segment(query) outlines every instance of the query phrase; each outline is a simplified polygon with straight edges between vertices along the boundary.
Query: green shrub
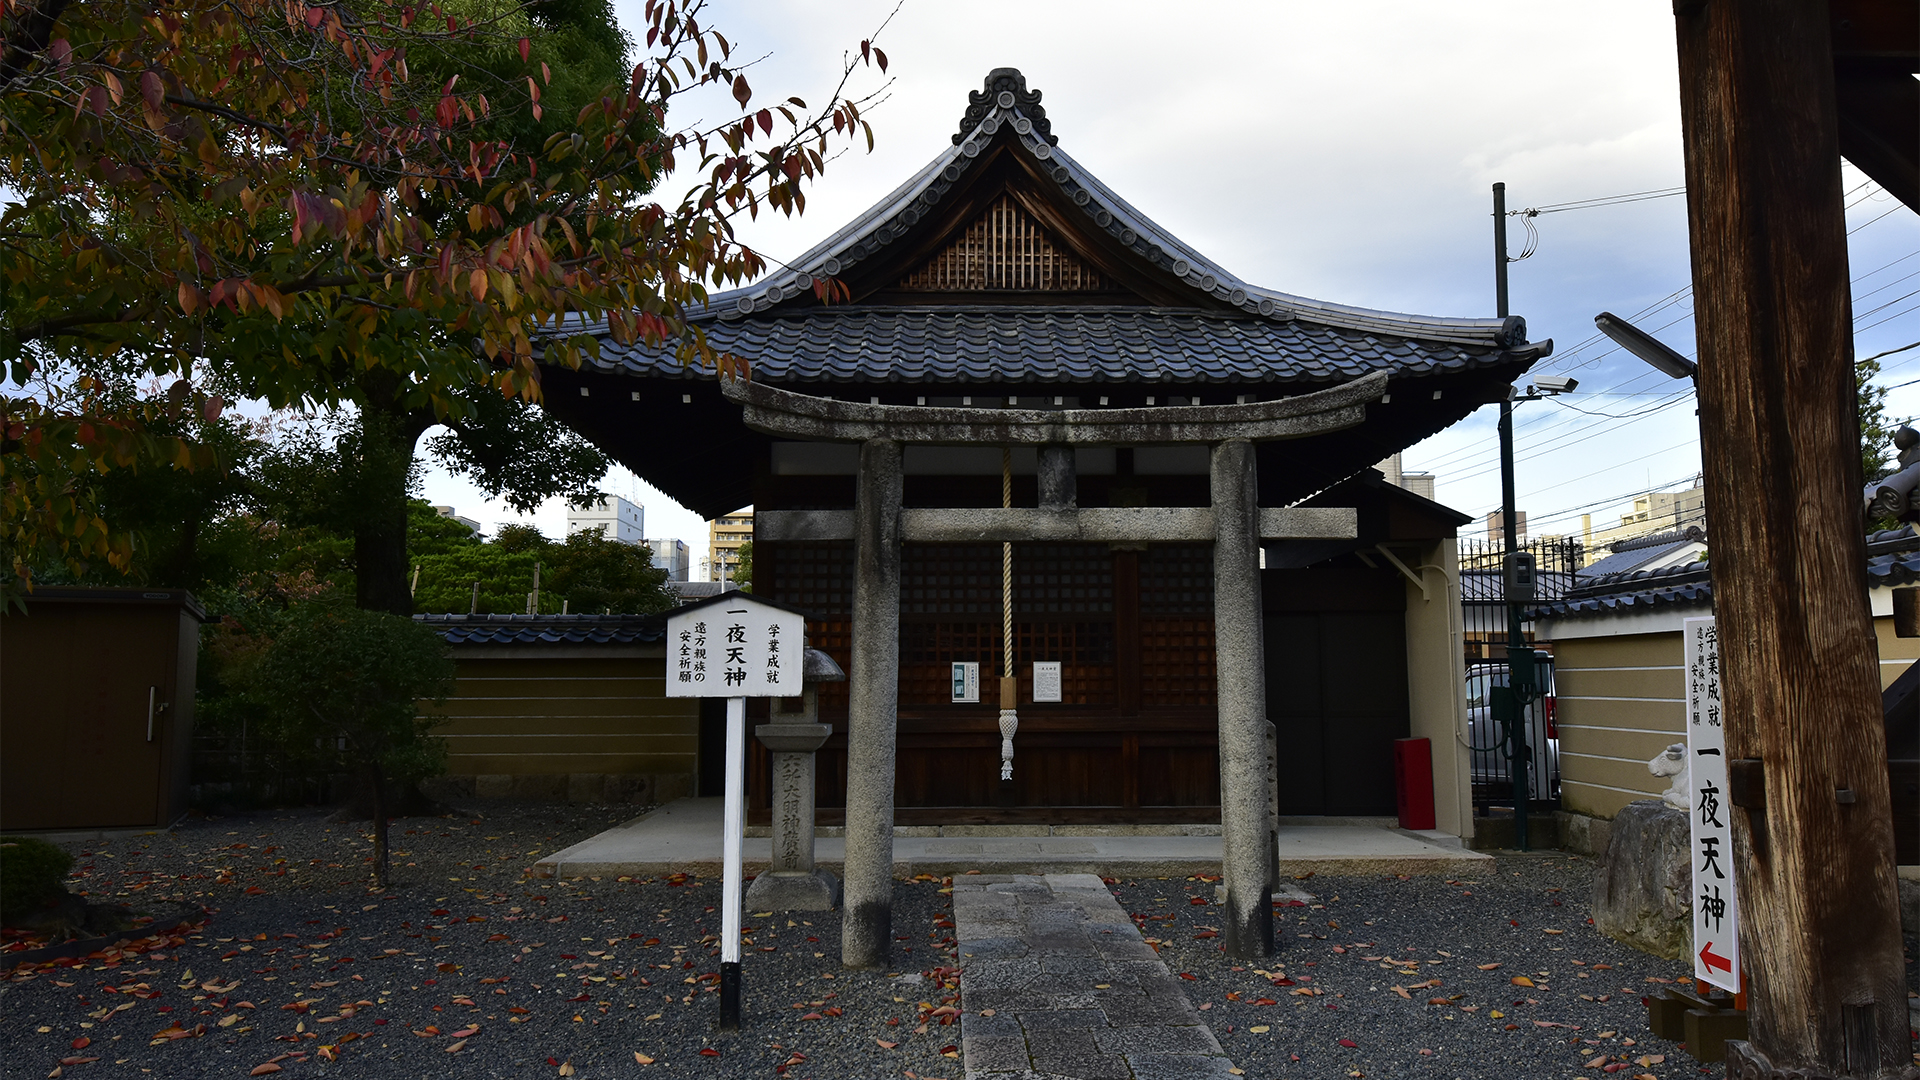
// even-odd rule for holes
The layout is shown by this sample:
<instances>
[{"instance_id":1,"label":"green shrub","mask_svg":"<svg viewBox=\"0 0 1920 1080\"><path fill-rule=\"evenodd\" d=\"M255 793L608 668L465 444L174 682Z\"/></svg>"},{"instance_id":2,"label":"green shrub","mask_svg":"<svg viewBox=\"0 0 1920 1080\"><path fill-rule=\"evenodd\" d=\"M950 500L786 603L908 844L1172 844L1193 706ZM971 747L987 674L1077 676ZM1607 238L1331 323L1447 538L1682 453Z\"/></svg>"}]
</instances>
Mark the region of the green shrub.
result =
<instances>
[{"instance_id":1,"label":"green shrub","mask_svg":"<svg viewBox=\"0 0 1920 1080\"><path fill-rule=\"evenodd\" d=\"M0 837L0 920L10 920L33 913L63 891L63 882L73 863L73 857L62 849L44 840L24 837Z\"/></svg>"}]
</instances>

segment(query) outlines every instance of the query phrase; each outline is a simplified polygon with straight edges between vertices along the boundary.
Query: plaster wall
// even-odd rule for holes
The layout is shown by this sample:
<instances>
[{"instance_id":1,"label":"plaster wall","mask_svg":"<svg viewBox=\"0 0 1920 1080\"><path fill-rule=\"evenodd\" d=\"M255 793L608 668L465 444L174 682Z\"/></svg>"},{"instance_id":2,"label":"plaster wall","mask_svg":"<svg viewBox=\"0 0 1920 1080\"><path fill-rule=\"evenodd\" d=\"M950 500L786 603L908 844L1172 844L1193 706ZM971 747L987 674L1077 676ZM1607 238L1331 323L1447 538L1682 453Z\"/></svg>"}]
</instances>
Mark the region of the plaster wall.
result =
<instances>
[{"instance_id":1,"label":"plaster wall","mask_svg":"<svg viewBox=\"0 0 1920 1080\"><path fill-rule=\"evenodd\" d=\"M1420 575L1421 583L1407 580L1406 627L1410 736L1431 741L1436 827L1442 831L1471 839L1473 828L1464 682L1465 678L1457 540L1447 539L1431 542L1409 566Z\"/></svg>"}]
</instances>

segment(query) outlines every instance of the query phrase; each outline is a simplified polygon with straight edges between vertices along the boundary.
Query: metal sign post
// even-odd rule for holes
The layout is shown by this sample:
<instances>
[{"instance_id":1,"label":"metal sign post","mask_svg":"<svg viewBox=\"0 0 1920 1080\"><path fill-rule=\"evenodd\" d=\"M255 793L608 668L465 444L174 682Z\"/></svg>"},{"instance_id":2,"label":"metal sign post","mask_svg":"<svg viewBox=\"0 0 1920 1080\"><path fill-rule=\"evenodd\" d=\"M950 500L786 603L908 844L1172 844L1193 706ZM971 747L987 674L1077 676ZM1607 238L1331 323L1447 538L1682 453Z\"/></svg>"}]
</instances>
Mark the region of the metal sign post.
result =
<instances>
[{"instance_id":1,"label":"metal sign post","mask_svg":"<svg viewBox=\"0 0 1920 1080\"><path fill-rule=\"evenodd\" d=\"M723 891L721 917L720 1028L724 1031L739 1030L742 990L740 959L745 767L745 706L747 697L799 697L803 688L805 621L800 613L741 592L730 592L675 611L668 619L669 667L666 692L668 697L723 697L727 699L723 812Z\"/></svg>"},{"instance_id":2,"label":"metal sign post","mask_svg":"<svg viewBox=\"0 0 1920 1080\"><path fill-rule=\"evenodd\" d=\"M1737 906L1734 883L1730 809L1715 618L1709 617L1684 620L1684 657L1687 685L1687 743L1690 768L1694 970L1696 981L1704 981L1736 993L1741 992Z\"/></svg>"}]
</instances>

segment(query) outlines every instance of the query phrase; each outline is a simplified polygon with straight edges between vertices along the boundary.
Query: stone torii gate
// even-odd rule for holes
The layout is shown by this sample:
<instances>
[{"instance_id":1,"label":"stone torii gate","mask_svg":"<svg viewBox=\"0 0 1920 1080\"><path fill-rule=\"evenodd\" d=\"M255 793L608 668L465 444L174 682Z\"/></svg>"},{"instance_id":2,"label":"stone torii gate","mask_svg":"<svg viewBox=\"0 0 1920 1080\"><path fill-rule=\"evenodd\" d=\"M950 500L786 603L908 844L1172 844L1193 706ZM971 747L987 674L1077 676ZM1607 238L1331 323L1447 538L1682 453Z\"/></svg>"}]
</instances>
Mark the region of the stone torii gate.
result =
<instances>
[{"instance_id":1,"label":"stone torii gate","mask_svg":"<svg viewBox=\"0 0 1920 1080\"><path fill-rule=\"evenodd\" d=\"M1254 442L1308 436L1355 426L1387 391L1388 373L1379 372L1339 386L1275 401L1217 406L1056 410L920 407L843 402L736 378L723 380L723 393L742 407L745 426L780 438L860 444L854 510L757 512L755 537L769 541L855 541L845 832L843 964L850 968L885 967L890 949L902 542L1063 541L1124 542L1211 541L1214 546L1216 659L1226 948L1236 958L1269 956L1275 948L1271 903L1276 852L1268 851L1274 826L1266 781L1264 656L1259 553L1262 539L1357 537L1357 515L1352 508L1259 508ZM907 444L1037 447L1040 503L1037 508L903 508L903 447ZM1080 447L1179 444L1210 446L1211 507L1077 508L1074 448Z\"/></svg>"}]
</instances>

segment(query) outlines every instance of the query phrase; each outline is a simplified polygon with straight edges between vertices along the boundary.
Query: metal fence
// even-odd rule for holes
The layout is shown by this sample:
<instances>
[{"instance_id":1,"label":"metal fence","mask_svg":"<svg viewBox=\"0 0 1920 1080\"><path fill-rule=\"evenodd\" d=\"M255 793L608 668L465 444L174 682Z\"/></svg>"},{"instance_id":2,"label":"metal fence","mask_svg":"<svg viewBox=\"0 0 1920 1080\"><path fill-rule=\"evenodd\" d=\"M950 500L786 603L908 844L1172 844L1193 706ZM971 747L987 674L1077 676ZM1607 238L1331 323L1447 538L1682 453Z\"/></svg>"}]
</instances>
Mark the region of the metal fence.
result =
<instances>
[{"instance_id":1,"label":"metal fence","mask_svg":"<svg viewBox=\"0 0 1920 1080\"><path fill-rule=\"evenodd\" d=\"M1497 724L1492 721L1489 689L1507 686L1507 646L1509 624L1503 573L1504 542L1497 540L1462 539L1459 544L1464 645L1466 653L1471 780L1475 807L1512 804L1511 768ZM1550 643L1535 642L1531 622L1523 623L1524 636L1541 654L1537 680L1546 696L1529 707L1525 737L1532 754L1529 789L1531 805L1538 810L1558 808L1560 784L1558 742L1552 715L1554 673ZM1584 558L1578 538L1545 538L1524 542L1520 547L1536 556L1536 602L1564 598L1576 584L1575 575Z\"/></svg>"}]
</instances>

